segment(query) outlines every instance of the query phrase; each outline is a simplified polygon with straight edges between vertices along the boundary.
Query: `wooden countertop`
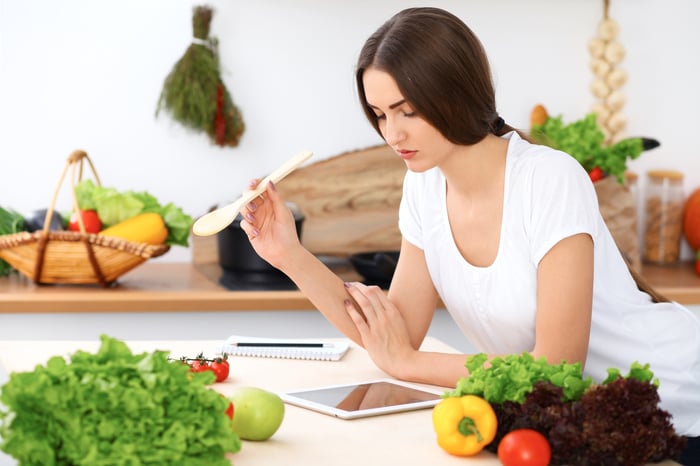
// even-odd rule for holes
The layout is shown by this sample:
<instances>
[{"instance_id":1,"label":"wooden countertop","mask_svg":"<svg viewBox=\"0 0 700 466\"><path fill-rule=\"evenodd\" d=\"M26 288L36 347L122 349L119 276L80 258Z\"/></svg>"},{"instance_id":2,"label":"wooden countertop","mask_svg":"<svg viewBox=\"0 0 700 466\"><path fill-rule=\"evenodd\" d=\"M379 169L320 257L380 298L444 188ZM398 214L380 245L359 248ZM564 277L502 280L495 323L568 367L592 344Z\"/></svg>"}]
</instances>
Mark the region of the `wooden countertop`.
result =
<instances>
[{"instance_id":1,"label":"wooden countertop","mask_svg":"<svg viewBox=\"0 0 700 466\"><path fill-rule=\"evenodd\" d=\"M474 457L460 457L447 454L437 444L431 420L432 410L427 409L347 421L286 403L284 419L278 431L268 441L258 442L244 440L241 451L229 457L233 465L277 465L286 464L350 466L369 464L395 464L447 466L497 466L501 464L494 454L484 450ZM351 348L341 360L336 362L233 356L231 375L225 382L212 384L212 388L228 397L241 387L253 386L279 393L294 390L388 378L372 361L366 352L351 342ZM98 341L0 341L0 370L4 369L7 373L29 371L39 364L44 365L51 356L58 355L66 357L79 350L94 352L100 347ZM167 351L175 357L213 351L222 342L214 340L158 341L137 341L126 342L134 355L157 350ZM455 353L455 349L436 339L427 337L422 346L422 350ZM413 384L442 394L447 387ZM675 461L666 460L655 466L679 465Z\"/></svg>"},{"instance_id":2,"label":"wooden countertop","mask_svg":"<svg viewBox=\"0 0 700 466\"><path fill-rule=\"evenodd\" d=\"M297 310L310 310L315 308L299 291L229 291L217 283L222 272L217 264L172 263L153 261L143 264L121 277L114 287L54 285L37 286L22 276L0 277L0 313L39 312L123 312L182 311ZM675 266L644 266L642 274L656 290L670 299L683 304L700 304L700 277L694 272L693 263L685 263ZM350 271L347 279L359 279Z\"/></svg>"},{"instance_id":3,"label":"wooden countertop","mask_svg":"<svg viewBox=\"0 0 700 466\"><path fill-rule=\"evenodd\" d=\"M19 274L0 278L0 313L35 312L120 312L187 311L300 310L310 310L315 308L299 291L229 291L218 283L222 269L216 264L171 263L152 261L143 264L120 277L115 285L108 288L92 285L38 285ZM351 272L341 271L351 279L360 279Z\"/></svg>"}]
</instances>

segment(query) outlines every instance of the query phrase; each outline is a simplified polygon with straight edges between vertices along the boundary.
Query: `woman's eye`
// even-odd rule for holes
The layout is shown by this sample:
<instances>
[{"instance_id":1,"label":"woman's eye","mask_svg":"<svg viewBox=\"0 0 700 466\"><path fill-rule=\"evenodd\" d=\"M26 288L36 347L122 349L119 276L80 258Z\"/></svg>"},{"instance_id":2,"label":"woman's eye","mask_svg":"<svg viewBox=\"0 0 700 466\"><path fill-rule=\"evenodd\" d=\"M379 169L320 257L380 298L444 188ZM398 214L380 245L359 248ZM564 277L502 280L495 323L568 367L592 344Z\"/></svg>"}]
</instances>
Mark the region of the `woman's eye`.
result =
<instances>
[{"instance_id":1,"label":"woman's eye","mask_svg":"<svg viewBox=\"0 0 700 466\"><path fill-rule=\"evenodd\" d=\"M386 115L385 114L377 115L375 113L375 119L378 120L382 120L386 119Z\"/></svg>"},{"instance_id":2,"label":"woman's eye","mask_svg":"<svg viewBox=\"0 0 700 466\"><path fill-rule=\"evenodd\" d=\"M416 112L415 111L412 111L408 112L403 112L403 115L406 117L411 117L416 116Z\"/></svg>"}]
</instances>

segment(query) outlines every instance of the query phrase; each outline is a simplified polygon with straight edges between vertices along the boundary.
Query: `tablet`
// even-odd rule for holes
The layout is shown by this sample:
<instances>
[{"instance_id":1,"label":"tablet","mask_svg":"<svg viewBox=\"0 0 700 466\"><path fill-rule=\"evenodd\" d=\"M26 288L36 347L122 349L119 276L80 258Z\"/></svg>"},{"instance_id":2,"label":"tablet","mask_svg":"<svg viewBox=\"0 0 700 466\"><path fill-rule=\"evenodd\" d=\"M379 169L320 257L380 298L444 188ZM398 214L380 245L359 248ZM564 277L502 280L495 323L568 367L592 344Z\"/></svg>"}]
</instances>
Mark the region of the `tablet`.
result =
<instances>
[{"instance_id":1,"label":"tablet","mask_svg":"<svg viewBox=\"0 0 700 466\"><path fill-rule=\"evenodd\" d=\"M287 403L344 419L352 419L429 408L435 406L441 399L441 392L434 392L390 379L380 379L367 382L329 386L285 392L278 395Z\"/></svg>"}]
</instances>

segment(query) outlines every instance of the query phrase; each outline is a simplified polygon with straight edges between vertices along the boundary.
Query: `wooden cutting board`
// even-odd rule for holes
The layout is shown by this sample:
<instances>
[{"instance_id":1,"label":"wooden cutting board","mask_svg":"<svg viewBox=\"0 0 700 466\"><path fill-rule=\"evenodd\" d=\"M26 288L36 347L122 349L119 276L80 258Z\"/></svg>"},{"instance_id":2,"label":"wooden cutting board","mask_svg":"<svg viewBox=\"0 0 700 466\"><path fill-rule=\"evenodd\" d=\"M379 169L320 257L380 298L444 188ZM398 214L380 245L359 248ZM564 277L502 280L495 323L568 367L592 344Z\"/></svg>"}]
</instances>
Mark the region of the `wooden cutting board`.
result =
<instances>
[{"instance_id":1,"label":"wooden cutting board","mask_svg":"<svg viewBox=\"0 0 700 466\"><path fill-rule=\"evenodd\" d=\"M290 174L277 185L278 190L287 201L295 202L305 217L302 234L302 244L314 254L346 257L353 253L387 250L399 250L401 240L398 225L398 210L406 168L404 162L386 145L379 145L338 155L303 167ZM200 237L192 234L193 262L197 264L217 262L216 236Z\"/></svg>"},{"instance_id":2,"label":"wooden cutting board","mask_svg":"<svg viewBox=\"0 0 700 466\"><path fill-rule=\"evenodd\" d=\"M386 144L349 152L311 164L292 173L278 185L278 189L287 200L295 203L305 216L302 234L302 242L312 253L345 256L355 253L384 250L399 250L401 240L398 225L398 210L406 168L404 163Z\"/></svg>"}]
</instances>

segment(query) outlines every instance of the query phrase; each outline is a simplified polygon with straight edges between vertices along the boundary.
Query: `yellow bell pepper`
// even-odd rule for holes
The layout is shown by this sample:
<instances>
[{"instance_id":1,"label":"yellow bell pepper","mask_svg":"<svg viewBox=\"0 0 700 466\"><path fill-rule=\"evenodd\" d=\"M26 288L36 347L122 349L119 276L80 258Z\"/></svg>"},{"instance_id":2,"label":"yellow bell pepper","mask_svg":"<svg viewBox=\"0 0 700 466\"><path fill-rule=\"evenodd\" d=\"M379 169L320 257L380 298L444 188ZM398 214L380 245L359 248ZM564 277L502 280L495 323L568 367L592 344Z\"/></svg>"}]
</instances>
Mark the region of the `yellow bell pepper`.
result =
<instances>
[{"instance_id":1,"label":"yellow bell pepper","mask_svg":"<svg viewBox=\"0 0 700 466\"><path fill-rule=\"evenodd\" d=\"M148 212L136 215L101 231L99 234L105 236L117 237L131 241L156 245L164 243L167 239L168 235L168 229L161 215L153 212Z\"/></svg>"},{"instance_id":2,"label":"yellow bell pepper","mask_svg":"<svg viewBox=\"0 0 700 466\"><path fill-rule=\"evenodd\" d=\"M469 456L477 454L495 438L497 427L497 418L495 412L489 402L480 397L472 395L465 395L460 397L449 397L442 400L433 408L432 416L434 429L437 435L438 445L450 454L458 456Z\"/></svg>"}]
</instances>

